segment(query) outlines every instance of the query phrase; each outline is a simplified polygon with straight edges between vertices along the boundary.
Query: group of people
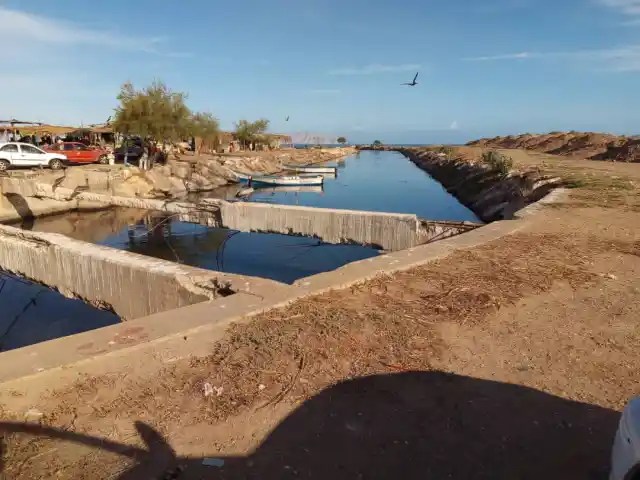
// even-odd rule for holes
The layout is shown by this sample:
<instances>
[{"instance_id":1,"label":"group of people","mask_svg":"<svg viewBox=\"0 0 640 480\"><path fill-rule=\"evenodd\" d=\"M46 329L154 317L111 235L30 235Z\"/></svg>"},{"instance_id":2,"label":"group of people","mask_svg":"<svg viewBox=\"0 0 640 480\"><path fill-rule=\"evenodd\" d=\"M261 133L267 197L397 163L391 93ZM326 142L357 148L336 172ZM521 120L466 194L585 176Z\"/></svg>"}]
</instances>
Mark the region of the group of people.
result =
<instances>
[{"instance_id":1,"label":"group of people","mask_svg":"<svg viewBox=\"0 0 640 480\"><path fill-rule=\"evenodd\" d=\"M55 143L58 143L64 140L60 137L51 135L47 133L41 135L37 133L27 134L23 134L18 130L0 129L0 143L17 142L28 143L37 146L49 146Z\"/></svg>"}]
</instances>

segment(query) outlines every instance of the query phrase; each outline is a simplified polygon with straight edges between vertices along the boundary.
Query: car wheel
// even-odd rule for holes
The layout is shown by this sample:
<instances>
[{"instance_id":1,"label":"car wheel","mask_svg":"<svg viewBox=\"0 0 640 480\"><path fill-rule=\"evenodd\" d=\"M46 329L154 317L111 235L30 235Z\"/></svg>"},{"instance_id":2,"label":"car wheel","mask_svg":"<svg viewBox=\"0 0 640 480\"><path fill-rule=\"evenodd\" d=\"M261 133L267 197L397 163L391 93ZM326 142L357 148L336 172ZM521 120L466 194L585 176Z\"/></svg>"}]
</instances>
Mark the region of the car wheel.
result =
<instances>
[{"instance_id":1,"label":"car wheel","mask_svg":"<svg viewBox=\"0 0 640 480\"><path fill-rule=\"evenodd\" d=\"M98 162L100 164L108 164L109 160L107 155L103 155L99 157Z\"/></svg>"},{"instance_id":2,"label":"car wheel","mask_svg":"<svg viewBox=\"0 0 640 480\"><path fill-rule=\"evenodd\" d=\"M2 159L4 160L0 160L0 172L4 172L8 170L10 166L10 162L6 160Z\"/></svg>"},{"instance_id":3,"label":"car wheel","mask_svg":"<svg viewBox=\"0 0 640 480\"><path fill-rule=\"evenodd\" d=\"M59 159L52 159L49 163L49 167L53 170L58 170L62 168L63 166L63 164L61 160Z\"/></svg>"}]
</instances>

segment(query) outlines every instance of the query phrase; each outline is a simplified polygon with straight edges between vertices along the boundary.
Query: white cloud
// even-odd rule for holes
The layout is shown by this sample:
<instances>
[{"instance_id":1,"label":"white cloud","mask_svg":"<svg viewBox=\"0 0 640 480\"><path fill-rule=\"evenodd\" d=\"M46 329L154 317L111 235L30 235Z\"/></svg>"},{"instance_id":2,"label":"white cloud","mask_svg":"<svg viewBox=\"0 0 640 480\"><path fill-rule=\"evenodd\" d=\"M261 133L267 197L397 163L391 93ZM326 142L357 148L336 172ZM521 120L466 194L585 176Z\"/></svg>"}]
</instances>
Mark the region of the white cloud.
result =
<instances>
[{"instance_id":1,"label":"white cloud","mask_svg":"<svg viewBox=\"0 0 640 480\"><path fill-rule=\"evenodd\" d=\"M463 60L472 61L488 61L507 60L511 60L524 59L531 58L534 54L527 52L522 52L518 53L508 54L485 56L473 57L466 58Z\"/></svg>"},{"instance_id":2,"label":"white cloud","mask_svg":"<svg viewBox=\"0 0 640 480\"><path fill-rule=\"evenodd\" d=\"M568 62L573 62L586 65L590 68L594 68L598 70L620 72L631 72L640 71L640 45L628 45L624 46L600 49L593 49L570 51L542 52L527 52L476 57L463 59L473 61L502 61L525 60L562 60Z\"/></svg>"},{"instance_id":3,"label":"white cloud","mask_svg":"<svg viewBox=\"0 0 640 480\"><path fill-rule=\"evenodd\" d=\"M109 30L98 27L81 25L61 20L7 8L0 5L0 32L7 38L19 39L8 53L15 54L15 50L26 50L34 47L51 49L57 47L88 46L109 49L143 52L175 58L187 58L193 55L188 52L166 52L161 49L168 39L161 37L152 37L132 36L113 30Z\"/></svg>"},{"instance_id":4,"label":"white cloud","mask_svg":"<svg viewBox=\"0 0 640 480\"><path fill-rule=\"evenodd\" d=\"M26 49L35 46L55 47L60 46L86 46L145 52L166 55L158 50L166 39L159 37L139 37L97 28L90 28L80 25L0 6L0 31L4 37L17 39L11 50ZM188 55L187 53L173 52L167 55L176 58Z\"/></svg>"},{"instance_id":5,"label":"white cloud","mask_svg":"<svg viewBox=\"0 0 640 480\"><path fill-rule=\"evenodd\" d=\"M449 130L457 130L459 129L459 125L457 121L458 120L454 120L451 124L449 128L451 129Z\"/></svg>"},{"instance_id":6,"label":"white cloud","mask_svg":"<svg viewBox=\"0 0 640 480\"><path fill-rule=\"evenodd\" d=\"M329 72L329 75L339 75L343 76L360 75L371 75L387 73L399 72L416 71L420 69L422 65L416 64L405 64L395 65L375 64L372 64L360 67L350 67L332 70Z\"/></svg>"},{"instance_id":7,"label":"white cloud","mask_svg":"<svg viewBox=\"0 0 640 480\"><path fill-rule=\"evenodd\" d=\"M341 90L337 89L312 89L307 91L307 93L317 95L336 95L341 93Z\"/></svg>"},{"instance_id":8,"label":"white cloud","mask_svg":"<svg viewBox=\"0 0 640 480\"><path fill-rule=\"evenodd\" d=\"M169 42L166 38L119 33L116 26L108 27L97 24L80 24L0 6L0 31L7 38L12 39L10 47L4 49L2 54L3 64L0 76L0 104L7 117L24 118L31 121L74 124L104 121L116 104L116 97L120 84L132 76L140 75L141 65L148 66L161 61L170 65L191 55L186 52L168 50ZM122 57L136 53L136 67L119 70L112 65L120 63ZM169 62L166 58L176 59Z\"/></svg>"},{"instance_id":9,"label":"white cloud","mask_svg":"<svg viewBox=\"0 0 640 480\"><path fill-rule=\"evenodd\" d=\"M640 0L597 0L599 4L616 10L622 14L627 15L636 16L640 16Z\"/></svg>"}]
</instances>

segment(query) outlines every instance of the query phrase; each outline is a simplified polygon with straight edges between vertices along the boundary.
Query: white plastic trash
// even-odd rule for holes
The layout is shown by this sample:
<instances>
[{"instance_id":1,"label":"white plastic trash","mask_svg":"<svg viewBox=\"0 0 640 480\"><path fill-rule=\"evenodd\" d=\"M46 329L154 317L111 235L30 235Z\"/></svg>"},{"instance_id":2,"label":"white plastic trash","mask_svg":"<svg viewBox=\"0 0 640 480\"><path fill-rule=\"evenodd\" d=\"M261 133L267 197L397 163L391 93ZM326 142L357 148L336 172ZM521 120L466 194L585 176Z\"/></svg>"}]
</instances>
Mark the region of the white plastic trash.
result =
<instances>
[{"instance_id":1,"label":"white plastic trash","mask_svg":"<svg viewBox=\"0 0 640 480\"><path fill-rule=\"evenodd\" d=\"M610 480L636 480L640 479L640 397L636 397L630 401L623 411L615 438L612 454L612 463L610 476Z\"/></svg>"}]
</instances>

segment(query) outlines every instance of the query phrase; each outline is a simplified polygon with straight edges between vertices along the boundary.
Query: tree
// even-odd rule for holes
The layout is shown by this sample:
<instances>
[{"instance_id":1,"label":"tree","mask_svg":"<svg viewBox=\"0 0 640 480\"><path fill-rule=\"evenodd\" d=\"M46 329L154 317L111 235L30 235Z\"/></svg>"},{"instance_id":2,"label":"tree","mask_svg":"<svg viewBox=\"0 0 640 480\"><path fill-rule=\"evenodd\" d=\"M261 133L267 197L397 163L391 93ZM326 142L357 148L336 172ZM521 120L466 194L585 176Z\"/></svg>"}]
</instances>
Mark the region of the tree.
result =
<instances>
[{"instance_id":1,"label":"tree","mask_svg":"<svg viewBox=\"0 0 640 480\"><path fill-rule=\"evenodd\" d=\"M380 140L376 140L373 142L373 146L378 147L382 146L383 144Z\"/></svg>"},{"instance_id":2,"label":"tree","mask_svg":"<svg viewBox=\"0 0 640 480\"><path fill-rule=\"evenodd\" d=\"M172 91L163 82L155 81L149 86L141 90L136 90L132 83L125 83L121 88L120 93L117 98L121 104L116 109L113 124L115 131L127 135L138 135L146 140L160 142L181 140L188 136L192 127L192 115L185 103L186 94Z\"/></svg>"},{"instance_id":3,"label":"tree","mask_svg":"<svg viewBox=\"0 0 640 480\"><path fill-rule=\"evenodd\" d=\"M199 112L192 115L191 120L191 134L195 137L199 138L202 140L198 148L200 150L204 144L210 144L218 140L220 132L218 120L209 112Z\"/></svg>"},{"instance_id":4,"label":"tree","mask_svg":"<svg viewBox=\"0 0 640 480\"><path fill-rule=\"evenodd\" d=\"M343 145L347 143L347 139L343 136L341 136L337 138L337 143Z\"/></svg>"},{"instance_id":5,"label":"tree","mask_svg":"<svg viewBox=\"0 0 640 480\"><path fill-rule=\"evenodd\" d=\"M246 120L239 120L235 125L236 129L235 133L237 138L241 142L244 148L248 144L257 140L263 135L264 135L269 125L269 120L265 119L260 119L253 122L250 122Z\"/></svg>"}]
</instances>

